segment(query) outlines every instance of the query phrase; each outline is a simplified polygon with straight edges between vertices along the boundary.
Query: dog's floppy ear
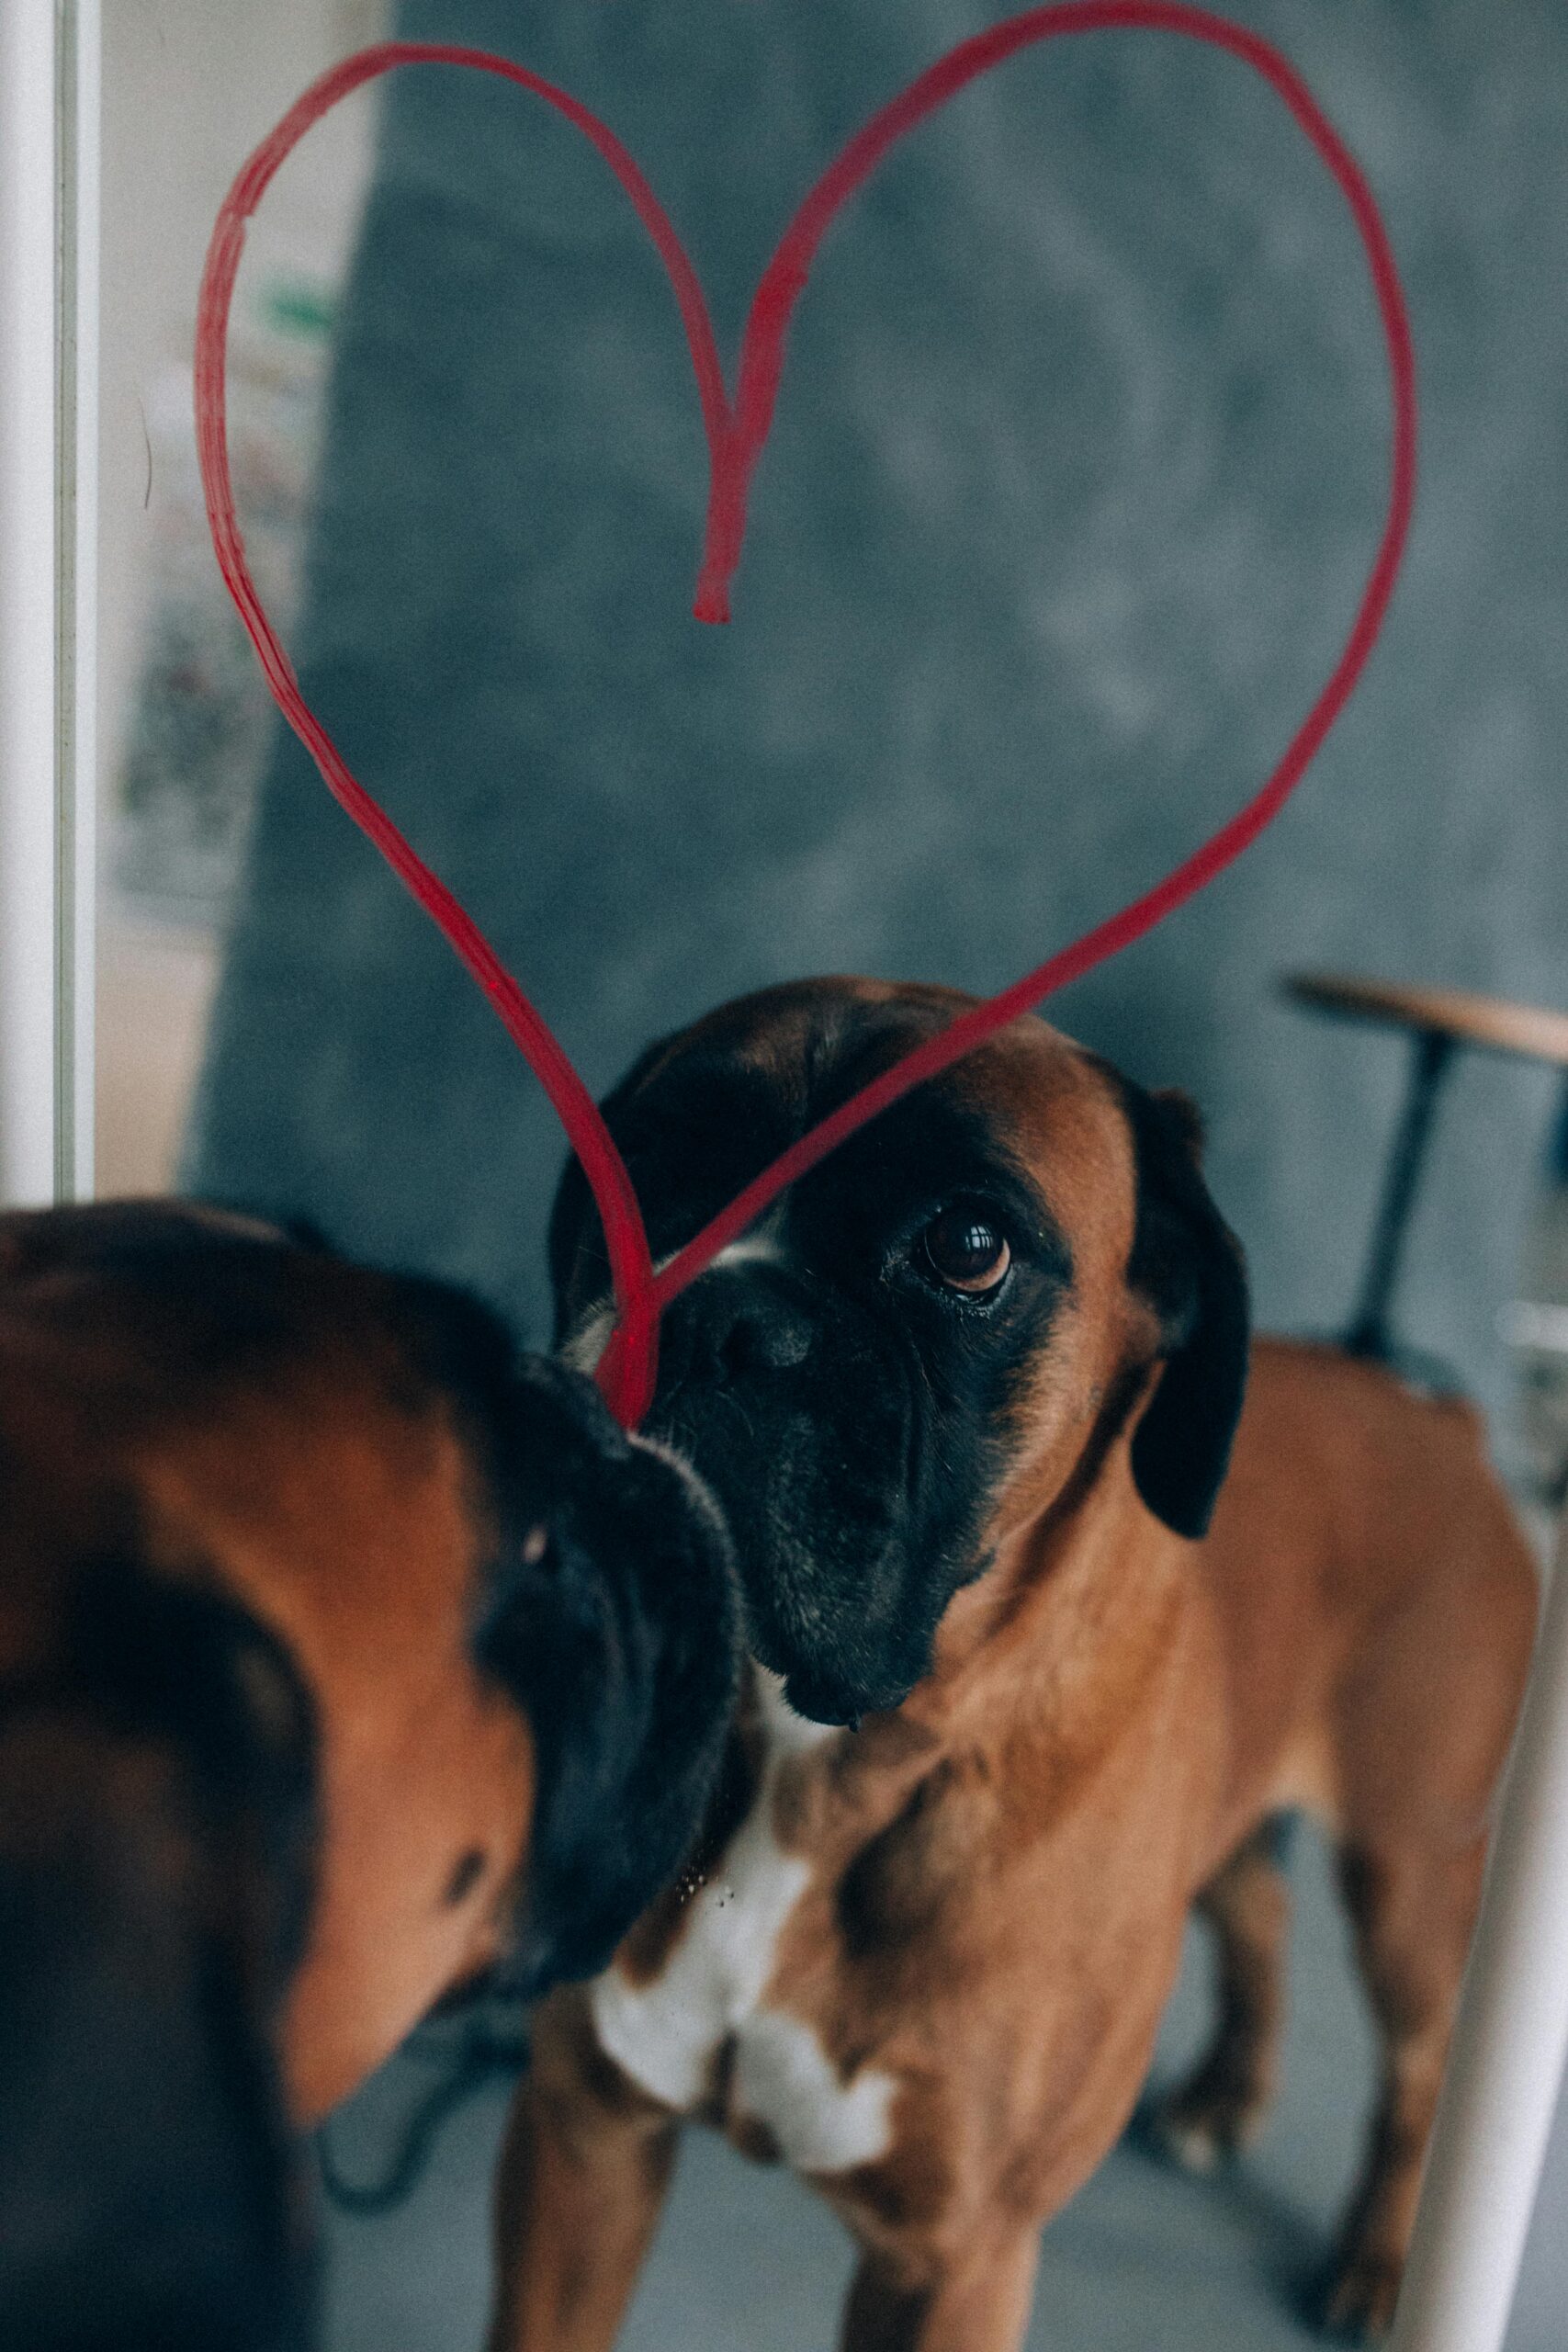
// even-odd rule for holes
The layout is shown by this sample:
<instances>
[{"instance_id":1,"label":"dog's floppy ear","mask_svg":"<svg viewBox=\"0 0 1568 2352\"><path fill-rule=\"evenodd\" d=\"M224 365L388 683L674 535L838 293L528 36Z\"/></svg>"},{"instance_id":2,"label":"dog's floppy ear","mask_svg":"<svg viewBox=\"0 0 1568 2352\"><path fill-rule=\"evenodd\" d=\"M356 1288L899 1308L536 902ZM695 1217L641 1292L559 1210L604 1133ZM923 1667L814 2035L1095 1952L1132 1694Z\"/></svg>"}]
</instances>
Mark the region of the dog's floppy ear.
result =
<instances>
[{"instance_id":1,"label":"dog's floppy ear","mask_svg":"<svg viewBox=\"0 0 1568 2352\"><path fill-rule=\"evenodd\" d=\"M1133 1436L1131 1456L1134 1482L1145 1505L1175 1532L1191 1540L1206 1533L1227 1465L1244 1396L1248 1360L1249 1308L1244 1253L1215 1206L1201 1171L1201 1125L1194 1104L1175 1090L1151 1092L1123 1081L1123 1097L1134 1146L1137 1184L1136 1224L1128 1269L1129 1285L1151 1305L1158 1322L1163 1370Z\"/></svg>"}]
</instances>

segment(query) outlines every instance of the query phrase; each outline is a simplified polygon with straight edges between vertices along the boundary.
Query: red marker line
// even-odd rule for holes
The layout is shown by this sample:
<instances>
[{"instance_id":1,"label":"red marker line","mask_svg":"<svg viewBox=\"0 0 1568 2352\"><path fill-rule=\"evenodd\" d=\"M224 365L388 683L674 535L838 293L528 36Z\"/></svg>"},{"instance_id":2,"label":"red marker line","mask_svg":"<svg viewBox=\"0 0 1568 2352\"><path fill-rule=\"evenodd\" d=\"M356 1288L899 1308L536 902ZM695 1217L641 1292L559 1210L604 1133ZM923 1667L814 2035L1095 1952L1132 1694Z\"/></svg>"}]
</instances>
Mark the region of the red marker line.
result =
<instances>
[{"instance_id":1,"label":"red marker line","mask_svg":"<svg viewBox=\"0 0 1568 2352\"><path fill-rule=\"evenodd\" d=\"M487 51L439 44L386 42L354 55L314 83L244 164L220 210L209 249L198 310L196 360L197 442L213 542L220 569L278 705L334 795L450 941L541 1080L591 1183L604 1229L618 1321L598 1376L613 1408L628 1427L640 1419L654 1394L659 1315L774 1198L866 1122L1024 1012L1142 936L1224 871L1269 823L1304 773L1355 686L1382 625L1404 552L1414 497L1416 440L1415 364L1406 308L1383 223L1363 175L1301 78L1272 45L1220 16L1165 0L1069 0L1014 17L953 49L873 117L822 175L796 210L760 281L746 323L731 406L702 287L671 224L629 152L587 107L526 68ZM709 453L710 493L695 611L703 620L728 619L729 585L743 548L750 481L773 416L790 321L828 226L893 146L969 84L1023 50L1054 37L1113 29L1154 30L1197 40L1233 54L1260 74L1285 104L1336 181L1350 209L1371 271L1391 368L1393 442L1389 499L1379 547L1348 637L1334 670L1270 776L1252 799L1155 888L902 1058L776 1159L654 1277L636 1192L597 1108L557 1039L472 921L351 772L307 702L254 585L238 526L227 451L225 376L228 322L246 224L280 164L313 124L350 92L402 64L446 63L505 78L550 105L591 141L623 187L670 277L691 353Z\"/></svg>"}]
</instances>

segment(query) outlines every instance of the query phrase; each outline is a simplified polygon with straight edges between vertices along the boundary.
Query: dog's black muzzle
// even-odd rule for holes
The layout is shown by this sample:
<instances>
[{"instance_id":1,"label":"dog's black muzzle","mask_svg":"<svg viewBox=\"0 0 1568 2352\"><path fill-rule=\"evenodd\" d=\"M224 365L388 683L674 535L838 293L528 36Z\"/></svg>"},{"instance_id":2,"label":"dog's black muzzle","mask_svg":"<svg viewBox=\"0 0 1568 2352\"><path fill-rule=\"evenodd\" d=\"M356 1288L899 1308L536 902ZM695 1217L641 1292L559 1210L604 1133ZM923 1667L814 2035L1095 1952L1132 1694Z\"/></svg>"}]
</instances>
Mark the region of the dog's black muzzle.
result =
<instances>
[{"instance_id":1,"label":"dog's black muzzle","mask_svg":"<svg viewBox=\"0 0 1568 2352\"><path fill-rule=\"evenodd\" d=\"M921 1485L913 1380L901 1351L871 1314L785 1268L746 1261L711 1270L671 1305L663 1325L660 1385L651 1425L690 1457L717 1495L730 1524L743 1594L749 1647L760 1662L784 1677L788 1703L809 1719L841 1724L899 1702L928 1667L931 1623L919 1586L919 1553L908 1538Z\"/></svg>"},{"instance_id":2,"label":"dog's black muzzle","mask_svg":"<svg viewBox=\"0 0 1568 2352\"><path fill-rule=\"evenodd\" d=\"M623 1433L589 1380L556 1362L528 1357L519 1366L513 1423L496 1467L507 1538L477 1645L481 1661L518 1699L533 1726L537 1778L524 1942L515 1975L530 1996L558 1979L592 1973L684 1859L698 1832L734 1700L739 1650L739 1610L728 1536L718 1508L694 1474L660 1446Z\"/></svg>"}]
</instances>

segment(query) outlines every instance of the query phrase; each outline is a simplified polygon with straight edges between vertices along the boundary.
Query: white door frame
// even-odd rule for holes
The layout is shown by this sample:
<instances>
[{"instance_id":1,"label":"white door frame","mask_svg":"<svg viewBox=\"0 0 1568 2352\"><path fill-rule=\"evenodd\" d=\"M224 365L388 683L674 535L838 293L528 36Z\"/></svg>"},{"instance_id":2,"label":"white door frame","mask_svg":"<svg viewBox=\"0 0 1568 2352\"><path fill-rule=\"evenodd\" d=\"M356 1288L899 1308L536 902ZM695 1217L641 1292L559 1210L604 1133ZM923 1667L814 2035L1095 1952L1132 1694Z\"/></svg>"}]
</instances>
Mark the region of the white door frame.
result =
<instances>
[{"instance_id":1,"label":"white door frame","mask_svg":"<svg viewBox=\"0 0 1568 2352\"><path fill-rule=\"evenodd\" d=\"M32 1204L91 1195L93 1184L93 1065L95 870L100 52L98 0L0 0L0 1202Z\"/></svg>"}]
</instances>

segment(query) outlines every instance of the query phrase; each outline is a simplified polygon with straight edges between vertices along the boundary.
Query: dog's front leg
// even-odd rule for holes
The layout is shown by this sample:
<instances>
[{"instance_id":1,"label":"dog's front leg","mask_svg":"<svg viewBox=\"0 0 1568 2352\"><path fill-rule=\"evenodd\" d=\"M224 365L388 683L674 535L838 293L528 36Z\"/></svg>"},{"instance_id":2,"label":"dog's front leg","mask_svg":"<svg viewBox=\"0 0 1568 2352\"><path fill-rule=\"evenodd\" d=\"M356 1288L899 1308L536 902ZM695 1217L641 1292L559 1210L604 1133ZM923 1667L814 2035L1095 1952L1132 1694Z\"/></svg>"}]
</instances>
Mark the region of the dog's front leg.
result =
<instances>
[{"instance_id":1,"label":"dog's front leg","mask_svg":"<svg viewBox=\"0 0 1568 2352\"><path fill-rule=\"evenodd\" d=\"M920 2260L917 2265L895 2264L879 2255L866 2255L856 2275L846 2311L840 2352L1019 2352L1026 2332L1039 2252L1039 2225L1032 2222L1001 2230L976 2233L967 2245Z\"/></svg>"},{"instance_id":2,"label":"dog's front leg","mask_svg":"<svg viewBox=\"0 0 1568 2352\"><path fill-rule=\"evenodd\" d=\"M581 1992L574 1986L553 1996L535 2015L530 2067L513 2106L498 2178L496 2212L497 2299L489 2352L610 2352L662 2208L673 2166L678 2125L673 2116L629 2084L597 2049Z\"/></svg>"}]
</instances>

